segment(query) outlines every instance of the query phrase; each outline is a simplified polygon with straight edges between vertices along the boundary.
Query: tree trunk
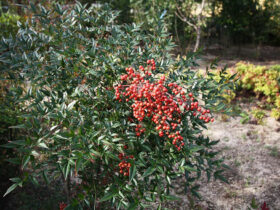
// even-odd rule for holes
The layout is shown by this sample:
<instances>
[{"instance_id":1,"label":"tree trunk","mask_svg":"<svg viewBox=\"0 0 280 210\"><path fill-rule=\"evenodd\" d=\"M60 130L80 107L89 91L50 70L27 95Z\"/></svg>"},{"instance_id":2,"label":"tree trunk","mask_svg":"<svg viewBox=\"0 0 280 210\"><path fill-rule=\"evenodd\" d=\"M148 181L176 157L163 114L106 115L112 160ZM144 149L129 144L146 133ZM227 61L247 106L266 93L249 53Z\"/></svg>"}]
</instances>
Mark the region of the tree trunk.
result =
<instances>
[{"instance_id":1,"label":"tree trunk","mask_svg":"<svg viewBox=\"0 0 280 210\"><path fill-rule=\"evenodd\" d=\"M195 46L193 52L196 52L198 49L200 44L201 34L202 17L202 13L205 5L205 0L202 0L200 7L200 11L198 15L198 20L196 28L195 26L196 34L196 41Z\"/></svg>"},{"instance_id":2,"label":"tree trunk","mask_svg":"<svg viewBox=\"0 0 280 210\"><path fill-rule=\"evenodd\" d=\"M205 5L205 1L207 0L202 0L201 4L200 5L200 11L198 13L197 17L197 21L193 20L193 21L188 20L187 18L182 12L179 6L177 4L177 11L175 12L176 16L180 18L182 21L186 23L194 29L196 33L196 42L194 47L193 52L196 52L198 50L200 43L201 35L202 17L202 13Z\"/></svg>"},{"instance_id":3,"label":"tree trunk","mask_svg":"<svg viewBox=\"0 0 280 210\"><path fill-rule=\"evenodd\" d=\"M201 28L199 25L196 30L196 40L195 45L193 51L194 52L196 52L198 50L200 43L201 32Z\"/></svg>"},{"instance_id":4,"label":"tree trunk","mask_svg":"<svg viewBox=\"0 0 280 210\"><path fill-rule=\"evenodd\" d=\"M183 50L182 45L180 41L179 34L178 36L177 22L177 16L175 16L175 31L177 42L179 46L181 54L183 54Z\"/></svg>"}]
</instances>

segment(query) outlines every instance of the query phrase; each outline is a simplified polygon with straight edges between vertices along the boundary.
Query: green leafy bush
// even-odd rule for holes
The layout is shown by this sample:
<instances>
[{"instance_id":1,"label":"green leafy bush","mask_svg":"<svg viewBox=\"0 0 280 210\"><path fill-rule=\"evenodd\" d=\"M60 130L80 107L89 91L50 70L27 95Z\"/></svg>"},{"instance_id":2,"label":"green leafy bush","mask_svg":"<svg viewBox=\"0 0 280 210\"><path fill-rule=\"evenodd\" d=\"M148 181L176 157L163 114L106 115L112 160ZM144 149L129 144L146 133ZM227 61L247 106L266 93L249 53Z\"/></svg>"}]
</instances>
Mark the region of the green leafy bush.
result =
<instances>
[{"instance_id":1,"label":"green leafy bush","mask_svg":"<svg viewBox=\"0 0 280 210\"><path fill-rule=\"evenodd\" d=\"M242 62L237 64L235 69L237 72L241 77L241 84L242 88L254 90L253 91L258 94L263 94L268 97L268 101L270 102L274 101L276 96L279 92L279 88L280 70L280 66L277 65L269 67L263 66L256 66L252 64L247 64Z\"/></svg>"},{"instance_id":2,"label":"green leafy bush","mask_svg":"<svg viewBox=\"0 0 280 210\"><path fill-rule=\"evenodd\" d=\"M15 102L17 98L16 95L20 94L17 89L18 85L13 79L9 78L7 74L2 74L1 71L0 80L0 145L5 144L9 141L12 141L19 137L18 132L10 127L16 125L20 123L20 118L18 118L21 109L21 105ZM4 194L6 189L9 185L9 178L16 176L19 172L19 168L7 161L8 158L14 158L16 155L15 151L6 149L2 149L0 152L0 169L1 167L0 176L0 184L1 188L0 190L0 194ZM22 21L24 19L10 11L5 12L3 11L0 2L0 38L4 37L15 36L18 30L17 21ZM9 198L0 199L0 206L4 208ZM2 71L2 62L0 60L0 68Z\"/></svg>"},{"instance_id":3,"label":"green leafy bush","mask_svg":"<svg viewBox=\"0 0 280 210\"><path fill-rule=\"evenodd\" d=\"M21 25L16 38L2 39L0 50L2 70L18 80L27 83L29 87L18 100L27 106L21 114L24 123L15 127L23 130L28 133L19 140L11 142L2 147L15 149L20 156L13 161L19 163L23 171L22 175L11 179L13 184L6 193L28 181L36 183L41 175L49 184L62 176L67 186L67 195L72 207L79 209L101 207L108 210L110 204L118 208L134 209L138 207L146 208L150 202L161 202L175 198L169 193L174 181L180 177L185 177L186 192L197 194L195 182L203 173L225 181L222 175L223 169L222 159L216 157L217 152L212 148L219 141L212 141L207 137L203 136L202 132L213 119L210 109L228 111L219 95L229 84L223 84L224 79L217 81L210 76L205 78L200 77L189 68L195 63L193 55L183 59L175 60L171 52L174 46L161 19L157 19L157 27L152 29L155 33L150 34L143 30L137 24L125 25L117 25L115 21L118 13L113 11L106 5L93 5L88 8L78 3L72 8L62 9L60 5L56 5L50 10L32 5L33 14L31 20Z\"/></svg>"},{"instance_id":4,"label":"green leafy bush","mask_svg":"<svg viewBox=\"0 0 280 210\"><path fill-rule=\"evenodd\" d=\"M251 113L254 119L257 120L258 124L263 124L263 119L265 116L265 112L263 110L256 108L255 108L251 110Z\"/></svg>"},{"instance_id":5,"label":"green leafy bush","mask_svg":"<svg viewBox=\"0 0 280 210\"><path fill-rule=\"evenodd\" d=\"M0 27L1 29L0 33L0 37L5 36L3 37L8 37L10 35L15 35L18 29L17 22L17 21L21 21L22 19L19 15L8 12L2 12L1 8L1 4L0 6Z\"/></svg>"},{"instance_id":6,"label":"green leafy bush","mask_svg":"<svg viewBox=\"0 0 280 210\"><path fill-rule=\"evenodd\" d=\"M236 92L238 88L238 79L234 70L225 68L223 69L218 69L212 68L207 72L203 70L199 70L199 71L198 75L202 78L206 77L214 79L216 82L221 83L228 84L222 88L224 89L219 91L222 93L221 94L221 96L225 99L224 102L226 103L230 103L236 96Z\"/></svg>"},{"instance_id":7,"label":"green leafy bush","mask_svg":"<svg viewBox=\"0 0 280 210\"><path fill-rule=\"evenodd\" d=\"M279 120L280 118L280 109L278 108L273 108L271 111L271 116L276 119Z\"/></svg>"},{"instance_id":8,"label":"green leafy bush","mask_svg":"<svg viewBox=\"0 0 280 210\"><path fill-rule=\"evenodd\" d=\"M273 104L274 108L272 110L271 115L277 119L279 119L280 105L280 66L276 65L268 67L264 66L256 66L252 64L249 64L241 62L236 65L235 70L240 77L240 86L244 89L251 90L255 92L257 96L264 95L267 102Z\"/></svg>"},{"instance_id":9,"label":"green leafy bush","mask_svg":"<svg viewBox=\"0 0 280 210\"><path fill-rule=\"evenodd\" d=\"M227 103L229 103L235 98L238 91L246 90L252 91L259 97L265 97L266 104L271 104L273 108L271 110L271 116L278 120L280 116L280 65L274 65L269 67L265 66L256 66L250 63L238 62L236 66L230 69L225 70L223 82L227 83L234 78L239 78L234 84L232 88L224 91L222 95L226 100ZM259 109L254 109L250 112L256 120L260 123L265 116L264 112ZM220 70L212 70L211 73L214 79L219 82L221 79L219 75L220 74ZM200 76L203 76L204 72L200 70ZM242 116L247 119L246 115Z\"/></svg>"},{"instance_id":10,"label":"green leafy bush","mask_svg":"<svg viewBox=\"0 0 280 210\"><path fill-rule=\"evenodd\" d=\"M17 90L18 85L12 80L7 80L0 76L0 145L8 143L10 141L16 140L19 136L19 132L14 129L10 128L10 127L21 123L21 119L18 116L22 108L20 104L16 103L17 97L20 93L18 89ZM0 193L3 194L9 185L9 178L16 176L19 172L18 167L7 161L7 159L16 157L16 152L12 150L6 149L1 149L0 154L0 165L1 169L0 174L0 184L1 186ZM0 206L4 207L8 200L4 198L0 200Z\"/></svg>"}]
</instances>

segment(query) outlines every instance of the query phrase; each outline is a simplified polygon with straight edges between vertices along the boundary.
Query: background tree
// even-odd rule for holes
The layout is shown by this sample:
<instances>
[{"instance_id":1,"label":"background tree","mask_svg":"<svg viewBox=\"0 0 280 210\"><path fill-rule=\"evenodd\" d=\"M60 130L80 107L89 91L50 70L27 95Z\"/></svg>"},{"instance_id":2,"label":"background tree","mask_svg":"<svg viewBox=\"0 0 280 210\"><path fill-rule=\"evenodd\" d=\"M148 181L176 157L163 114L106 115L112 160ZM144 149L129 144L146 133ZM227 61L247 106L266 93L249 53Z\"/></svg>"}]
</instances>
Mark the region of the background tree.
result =
<instances>
[{"instance_id":1,"label":"background tree","mask_svg":"<svg viewBox=\"0 0 280 210\"><path fill-rule=\"evenodd\" d=\"M205 22L203 14L205 7L206 0L201 0L201 2L193 1L187 1L179 0L175 2L176 6L176 13L175 11L176 16L180 18L180 20L186 23L192 28L195 30L196 35L196 39L193 51L195 52L198 50L200 43L201 35L202 31L202 27Z\"/></svg>"}]
</instances>

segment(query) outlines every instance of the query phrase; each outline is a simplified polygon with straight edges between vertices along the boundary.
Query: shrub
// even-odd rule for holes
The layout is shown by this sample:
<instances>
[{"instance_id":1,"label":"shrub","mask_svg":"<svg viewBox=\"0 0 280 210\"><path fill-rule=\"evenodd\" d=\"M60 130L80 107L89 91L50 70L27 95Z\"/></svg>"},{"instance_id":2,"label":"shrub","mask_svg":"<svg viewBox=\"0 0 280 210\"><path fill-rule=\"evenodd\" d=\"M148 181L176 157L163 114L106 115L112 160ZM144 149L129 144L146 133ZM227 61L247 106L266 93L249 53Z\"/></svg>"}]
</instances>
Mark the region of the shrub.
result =
<instances>
[{"instance_id":1,"label":"shrub","mask_svg":"<svg viewBox=\"0 0 280 210\"><path fill-rule=\"evenodd\" d=\"M241 77L241 85L242 87L247 89L251 89L258 94L263 94L268 97L269 102L270 101L274 99L275 99L276 94L279 93L279 83L280 75L279 66L277 65L267 68L269 67L263 66L255 66L252 64L238 63L235 69L237 72Z\"/></svg>"},{"instance_id":2,"label":"shrub","mask_svg":"<svg viewBox=\"0 0 280 210\"><path fill-rule=\"evenodd\" d=\"M202 78L206 77L214 79L216 82L221 83L228 84L223 90L219 90L221 93L221 97L223 97L225 103L230 103L236 96L236 92L238 88L238 78L237 78L235 73L234 70L230 69L225 69L227 68L221 69L215 69L213 66L208 72L200 69L198 75Z\"/></svg>"},{"instance_id":3,"label":"shrub","mask_svg":"<svg viewBox=\"0 0 280 210\"><path fill-rule=\"evenodd\" d=\"M280 109L280 101L279 97L280 89L280 65L275 65L270 67L262 66L256 66L252 64L248 64L241 62L236 65L235 70L240 78L240 86L245 89L254 91L258 96L262 95L266 97L266 102L273 104L274 107L271 113L271 115L277 119L279 119L279 114L277 113Z\"/></svg>"},{"instance_id":4,"label":"shrub","mask_svg":"<svg viewBox=\"0 0 280 210\"><path fill-rule=\"evenodd\" d=\"M21 105L15 102L17 98L16 95L20 94L19 90L17 90L18 85L12 80L8 80L0 77L0 145L8 143L8 141L12 141L17 139L19 137L19 133L14 129L10 128L10 127L21 123L21 119L18 116L21 109ZM16 157L15 151L6 149L2 149L0 152L0 165L1 169L0 174L0 186L1 184L0 193L4 194L6 190L9 185L9 178L17 175L19 171L18 168L9 162L7 162L7 159ZM8 199L0 199L0 206L4 207Z\"/></svg>"},{"instance_id":5,"label":"shrub","mask_svg":"<svg viewBox=\"0 0 280 210\"><path fill-rule=\"evenodd\" d=\"M19 15L8 12L3 12L0 4L0 27L1 29L0 34L1 38L2 36L7 37L10 35L15 35L18 29L17 22L18 21L22 21L22 19Z\"/></svg>"},{"instance_id":6,"label":"shrub","mask_svg":"<svg viewBox=\"0 0 280 210\"><path fill-rule=\"evenodd\" d=\"M251 110L251 113L254 119L257 120L258 124L263 124L263 119L265 116L265 112L263 110L256 108L255 108Z\"/></svg>"},{"instance_id":7,"label":"shrub","mask_svg":"<svg viewBox=\"0 0 280 210\"><path fill-rule=\"evenodd\" d=\"M0 78L0 145L5 144L9 141L15 140L18 136L14 129L9 127L19 124L21 122L17 116L20 110L20 106L15 102L15 95L19 94L16 90L17 84L15 84L13 80L7 79L7 75L3 75L3 77L1 73ZM0 194L3 194L9 185L9 178L18 175L18 170L15 166L5 160L15 157L15 152L7 149L0 150L0 169L1 167L0 175ZM19 16L9 11L4 13L0 2L0 38L4 37L15 36L18 30L17 21L23 20ZM4 208L6 203L8 202L8 198L0 199L0 206ZM0 69L2 69L2 63L0 60Z\"/></svg>"},{"instance_id":8,"label":"shrub","mask_svg":"<svg viewBox=\"0 0 280 210\"><path fill-rule=\"evenodd\" d=\"M116 207L133 209L140 206L146 209L148 202L161 202L175 198L169 193L174 181L180 177L185 177L186 192L197 194L197 187L194 182L201 177L202 173L224 180L222 159L216 157L217 152L212 148L219 141L212 141L201 133L213 119L210 109L228 112L227 108L220 100L219 93L230 85L213 79L211 75L205 78L199 77L190 68L194 63L194 56L177 60L170 54L174 46L161 19L157 19L157 27L153 29L155 36L143 31L137 24L117 25L115 21L118 13L113 11L106 5L93 5L88 8L78 3L72 8L63 9L57 4L50 10L32 5L33 12L32 19L21 25L16 38L3 39L1 43L1 61L5 71L18 80L27 82L29 87L19 99L28 106L21 114L25 123L15 127L25 130L28 134L17 141L9 143L3 146L15 149L19 155L17 160L23 171L22 176L11 179L14 183L7 191L8 193L29 180L36 184L41 175L48 184L62 176L67 186L68 204L80 209L101 207L108 210L110 204Z\"/></svg>"},{"instance_id":9,"label":"shrub","mask_svg":"<svg viewBox=\"0 0 280 210\"><path fill-rule=\"evenodd\" d=\"M280 109L278 108L273 108L271 111L271 116L277 120L279 120L280 118Z\"/></svg>"}]
</instances>

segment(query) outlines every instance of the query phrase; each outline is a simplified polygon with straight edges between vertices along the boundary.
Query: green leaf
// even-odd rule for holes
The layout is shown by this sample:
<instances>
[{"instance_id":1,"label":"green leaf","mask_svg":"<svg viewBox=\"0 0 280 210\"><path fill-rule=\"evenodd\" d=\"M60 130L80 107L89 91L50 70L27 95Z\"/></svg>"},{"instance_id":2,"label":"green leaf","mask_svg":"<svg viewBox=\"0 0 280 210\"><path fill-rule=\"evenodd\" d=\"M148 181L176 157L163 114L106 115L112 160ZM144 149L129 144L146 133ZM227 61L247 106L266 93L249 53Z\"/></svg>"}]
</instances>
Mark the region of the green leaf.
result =
<instances>
[{"instance_id":1,"label":"green leaf","mask_svg":"<svg viewBox=\"0 0 280 210\"><path fill-rule=\"evenodd\" d=\"M67 106L67 110L71 110L76 103L78 101L76 100L74 101L73 101Z\"/></svg>"},{"instance_id":2,"label":"green leaf","mask_svg":"<svg viewBox=\"0 0 280 210\"><path fill-rule=\"evenodd\" d=\"M11 142L6 144L0 145L0 147L11 149L9 148L15 148L16 147L15 144L14 144Z\"/></svg>"},{"instance_id":3,"label":"green leaf","mask_svg":"<svg viewBox=\"0 0 280 210\"><path fill-rule=\"evenodd\" d=\"M71 166L71 165L70 161L68 161L65 174L65 181L67 179Z\"/></svg>"},{"instance_id":4,"label":"green leaf","mask_svg":"<svg viewBox=\"0 0 280 210\"><path fill-rule=\"evenodd\" d=\"M30 177L33 184L37 186L39 186L39 183L37 179L35 178L37 177L32 176Z\"/></svg>"},{"instance_id":5,"label":"green leaf","mask_svg":"<svg viewBox=\"0 0 280 210\"><path fill-rule=\"evenodd\" d=\"M180 162L180 166L184 166L185 162L185 158L182 158Z\"/></svg>"},{"instance_id":6,"label":"green leaf","mask_svg":"<svg viewBox=\"0 0 280 210\"><path fill-rule=\"evenodd\" d=\"M167 195L163 197L165 198L165 199L173 201L177 200L181 200L181 199L175 196L171 195Z\"/></svg>"},{"instance_id":7,"label":"green leaf","mask_svg":"<svg viewBox=\"0 0 280 210\"><path fill-rule=\"evenodd\" d=\"M22 180L18 177L14 177L16 178L10 178L11 181L15 183L20 183L21 181Z\"/></svg>"},{"instance_id":8,"label":"green leaf","mask_svg":"<svg viewBox=\"0 0 280 210\"><path fill-rule=\"evenodd\" d=\"M103 202L109 200L115 196L116 194L117 196L117 192L115 191L111 191L113 192L110 192L104 195L99 201L99 202Z\"/></svg>"},{"instance_id":9,"label":"green leaf","mask_svg":"<svg viewBox=\"0 0 280 210\"><path fill-rule=\"evenodd\" d=\"M198 193L199 185L195 185L195 186L191 188L191 193L198 198L201 198L201 195Z\"/></svg>"},{"instance_id":10,"label":"green leaf","mask_svg":"<svg viewBox=\"0 0 280 210\"><path fill-rule=\"evenodd\" d=\"M163 174L164 172L163 168L161 167L163 166L158 165L157 168L158 171Z\"/></svg>"},{"instance_id":11,"label":"green leaf","mask_svg":"<svg viewBox=\"0 0 280 210\"><path fill-rule=\"evenodd\" d=\"M229 184L228 180L221 174L225 171L223 170L218 170L214 172L214 178L217 179L218 179L228 184Z\"/></svg>"},{"instance_id":12,"label":"green leaf","mask_svg":"<svg viewBox=\"0 0 280 210\"><path fill-rule=\"evenodd\" d=\"M191 146L190 148L190 152L193 153L201 150L205 148L202 146Z\"/></svg>"},{"instance_id":13,"label":"green leaf","mask_svg":"<svg viewBox=\"0 0 280 210\"><path fill-rule=\"evenodd\" d=\"M251 208L256 209L258 209L258 205L256 201L255 197L253 197L250 204Z\"/></svg>"},{"instance_id":14,"label":"green leaf","mask_svg":"<svg viewBox=\"0 0 280 210\"><path fill-rule=\"evenodd\" d=\"M25 146L26 145L26 141L24 140L18 140L10 142L17 145Z\"/></svg>"},{"instance_id":15,"label":"green leaf","mask_svg":"<svg viewBox=\"0 0 280 210\"><path fill-rule=\"evenodd\" d=\"M150 197L146 196L144 196L144 199L149 202L152 202L154 200Z\"/></svg>"},{"instance_id":16,"label":"green leaf","mask_svg":"<svg viewBox=\"0 0 280 210\"><path fill-rule=\"evenodd\" d=\"M226 169L232 170L231 169L231 167L227 166L229 165L223 164L221 166Z\"/></svg>"},{"instance_id":17,"label":"green leaf","mask_svg":"<svg viewBox=\"0 0 280 210\"><path fill-rule=\"evenodd\" d=\"M137 209L137 205L139 205L135 202L133 203L131 203L127 209L128 210L132 210Z\"/></svg>"},{"instance_id":18,"label":"green leaf","mask_svg":"<svg viewBox=\"0 0 280 210\"><path fill-rule=\"evenodd\" d=\"M166 176L167 181L170 186L171 184L171 180L169 176Z\"/></svg>"},{"instance_id":19,"label":"green leaf","mask_svg":"<svg viewBox=\"0 0 280 210\"><path fill-rule=\"evenodd\" d=\"M55 137L63 140L67 140L68 138L61 136L63 135L56 134Z\"/></svg>"},{"instance_id":20,"label":"green leaf","mask_svg":"<svg viewBox=\"0 0 280 210\"><path fill-rule=\"evenodd\" d=\"M91 148L90 153L93 153L91 155L99 157L101 157L101 154L98 152L92 149Z\"/></svg>"},{"instance_id":21,"label":"green leaf","mask_svg":"<svg viewBox=\"0 0 280 210\"><path fill-rule=\"evenodd\" d=\"M134 177L136 173L136 166L134 163L132 167L130 167L129 177L130 175L129 180L131 181Z\"/></svg>"},{"instance_id":22,"label":"green leaf","mask_svg":"<svg viewBox=\"0 0 280 210\"><path fill-rule=\"evenodd\" d=\"M151 167L149 167L145 172L143 175L143 177L149 176L149 175L153 174L156 169L157 168Z\"/></svg>"},{"instance_id":23,"label":"green leaf","mask_svg":"<svg viewBox=\"0 0 280 210\"><path fill-rule=\"evenodd\" d=\"M24 156L23 160L22 169L24 169L27 164L28 163L30 159L30 155L25 155L27 156Z\"/></svg>"},{"instance_id":24,"label":"green leaf","mask_svg":"<svg viewBox=\"0 0 280 210\"><path fill-rule=\"evenodd\" d=\"M24 140L18 140L16 141L12 141L6 144L2 145L0 145L0 147L7 148L15 148L19 146L23 146L27 144L26 143Z\"/></svg>"},{"instance_id":25,"label":"green leaf","mask_svg":"<svg viewBox=\"0 0 280 210\"><path fill-rule=\"evenodd\" d=\"M105 138L106 136L105 135L101 135L100 138L99 136L97 140L99 141Z\"/></svg>"},{"instance_id":26,"label":"green leaf","mask_svg":"<svg viewBox=\"0 0 280 210\"><path fill-rule=\"evenodd\" d=\"M33 150L32 149L31 155L35 156L33 157L38 157L39 155L39 153L37 151Z\"/></svg>"},{"instance_id":27,"label":"green leaf","mask_svg":"<svg viewBox=\"0 0 280 210\"><path fill-rule=\"evenodd\" d=\"M43 171L43 177L46 183L49 184L50 183L48 178L47 175L46 171Z\"/></svg>"},{"instance_id":28,"label":"green leaf","mask_svg":"<svg viewBox=\"0 0 280 210\"><path fill-rule=\"evenodd\" d=\"M14 164L19 165L21 164L21 160L18 158L11 158L6 161Z\"/></svg>"},{"instance_id":29,"label":"green leaf","mask_svg":"<svg viewBox=\"0 0 280 210\"><path fill-rule=\"evenodd\" d=\"M145 209L147 209L152 206L144 203L140 203L140 206ZM152 202L152 199L151 200Z\"/></svg>"},{"instance_id":30,"label":"green leaf","mask_svg":"<svg viewBox=\"0 0 280 210\"><path fill-rule=\"evenodd\" d=\"M223 176L219 174L218 174L214 176L216 180L217 179L218 179L228 184L229 184L228 180Z\"/></svg>"},{"instance_id":31,"label":"green leaf","mask_svg":"<svg viewBox=\"0 0 280 210\"><path fill-rule=\"evenodd\" d=\"M19 124L21 125L11 126L8 128L12 128L21 129L26 128L25 124Z\"/></svg>"},{"instance_id":32,"label":"green leaf","mask_svg":"<svg viewBox=\"0 0 280 210\"><path fill-rule=\"evenodd\" d=\"M114 128L118 128L122 125L118 122L115 123L111 126Z\"/></svg>"},{"instance_id":33,"label":"green leaf","mask_svg":"<svg viewBox=\"0 0 280 210\"><path fill-rule=\"evenodd\" d=\"M3 197L4 197L15 189L18 185L17 183L16 183L12 185L8 188Z\"/></svg>"},{"instance_id":34,"label":"green leaf","mask_svg":"<svg viewBox=\"0 0 280 210\"><path fill-rule=\"evenodd\" d=\"M38 146L43 148L48 149L47 145L43 142L42 142L38 144Z\"/></svg>"},{"instance_id":35,"label":"green leaf","mask_svg":"<svg viewBox=\"0 0 280 210\"><path fill-rule=\"evenodd\" d=\"M210 180L211 176L211 172L208 170L206 171L208 183Z\"/></svg>"},{"instance_id":36,"label":"green leaf","mask_svg":"<svg viewBox=\"0 0 280 210\"><path fill-rule=\"evenodd\" d=\"M221 103L216 107L216 111L219 111L225 108L226 105L223 103Z\"/></svg>"},{"instance_id":37,"label":"green leaf","mask_svg":"<svg viewBox=\"0 0 280 210\"><path fill-rule=\"evenodd\" d=\"M108 151L107 156L113 159L118 161L119 159L116 155L110 152L109 153Z\"/></svg>"},{"instance_id":38,"label":"green leaf","mask_svg":"<svg viewBox=\"0 0 280 210\"><path fill-rule=\"evenodd\" d=\"M196 171L198 170L194 168L187 165L186 165L182 167L184 168L184 169L188 171L198 172Z\"/></svg>"}]
</instances>

